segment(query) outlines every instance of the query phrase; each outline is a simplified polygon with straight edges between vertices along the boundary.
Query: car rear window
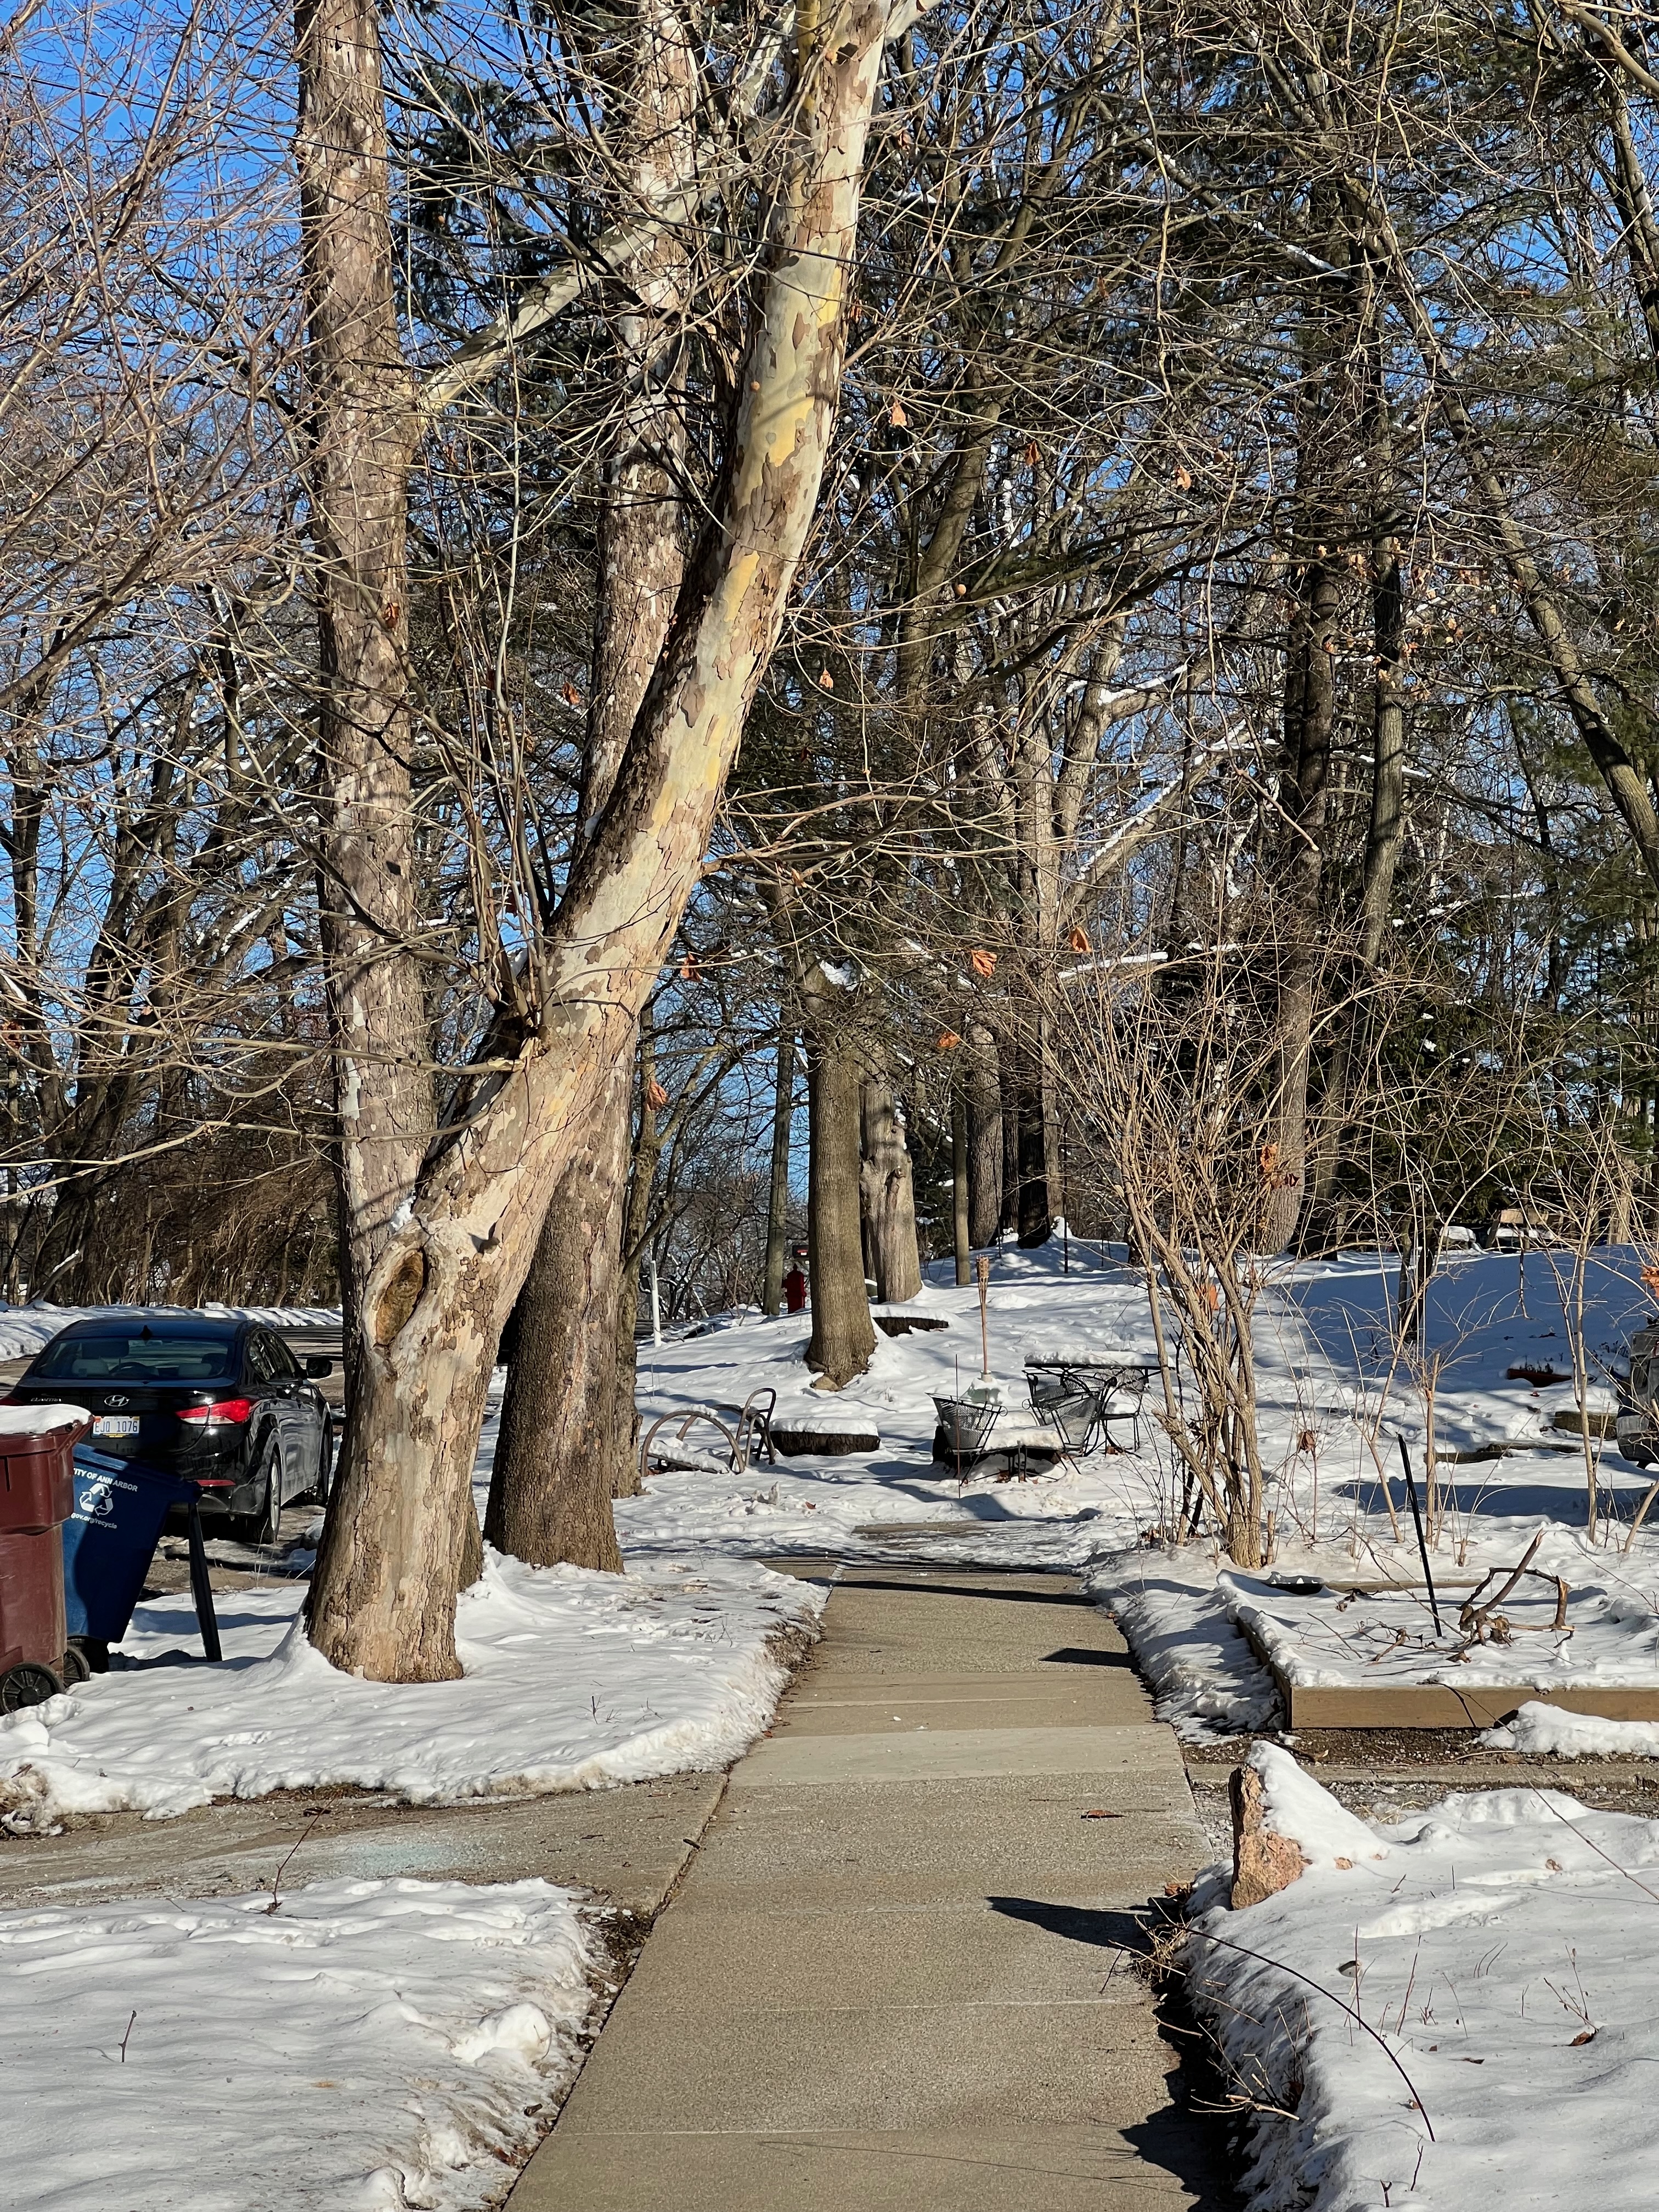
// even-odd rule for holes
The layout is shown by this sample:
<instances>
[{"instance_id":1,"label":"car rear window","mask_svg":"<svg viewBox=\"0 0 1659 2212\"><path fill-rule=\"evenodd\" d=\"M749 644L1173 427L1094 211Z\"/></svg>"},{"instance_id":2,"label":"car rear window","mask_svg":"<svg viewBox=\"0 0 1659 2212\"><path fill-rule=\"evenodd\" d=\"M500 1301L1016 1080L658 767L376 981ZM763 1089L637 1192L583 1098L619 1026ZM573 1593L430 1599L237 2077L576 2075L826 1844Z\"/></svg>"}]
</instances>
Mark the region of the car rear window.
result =
<instances>
[{"instance_id":1,"label":"car rear window","mask_svg":"<svg viewBox=\"0 0 1659 2212\"><path fill-rule=\"evenodd\" d=\"M75 1381L88 1382L207 1382L228 1378L233 1368L233 1340L150 1334L144 1335L121 1334L67 1337L46 1346L29 1370L29 1380Z\"/></svg>"}]
</instances>

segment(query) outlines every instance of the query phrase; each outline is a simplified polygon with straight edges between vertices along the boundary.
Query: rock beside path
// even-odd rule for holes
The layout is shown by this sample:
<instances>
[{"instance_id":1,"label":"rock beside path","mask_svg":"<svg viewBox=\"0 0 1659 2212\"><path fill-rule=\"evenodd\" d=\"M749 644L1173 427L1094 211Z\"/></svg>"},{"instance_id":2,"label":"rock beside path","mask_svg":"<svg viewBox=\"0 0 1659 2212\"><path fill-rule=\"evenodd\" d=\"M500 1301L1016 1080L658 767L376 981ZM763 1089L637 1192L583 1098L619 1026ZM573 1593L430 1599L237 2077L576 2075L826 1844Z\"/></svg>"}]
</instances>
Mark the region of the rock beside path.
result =
<instances>
[{"instance_id":1,"label":"rock beside path","mask_svg":"<svg viewBox=\"0 0 1659 2212\"><path fill-rule=\"evenodd\" d=\"M1233 1833L1233 1871L1230 1905L1238 1911L1279 1893L1301 1876L1308 1863L1298 1843L1273 1831L1267 1824L1266 1790L1261 1775L1252 1765L1236 1769L1229 1780Z\"/></svg>"}]
</instances>

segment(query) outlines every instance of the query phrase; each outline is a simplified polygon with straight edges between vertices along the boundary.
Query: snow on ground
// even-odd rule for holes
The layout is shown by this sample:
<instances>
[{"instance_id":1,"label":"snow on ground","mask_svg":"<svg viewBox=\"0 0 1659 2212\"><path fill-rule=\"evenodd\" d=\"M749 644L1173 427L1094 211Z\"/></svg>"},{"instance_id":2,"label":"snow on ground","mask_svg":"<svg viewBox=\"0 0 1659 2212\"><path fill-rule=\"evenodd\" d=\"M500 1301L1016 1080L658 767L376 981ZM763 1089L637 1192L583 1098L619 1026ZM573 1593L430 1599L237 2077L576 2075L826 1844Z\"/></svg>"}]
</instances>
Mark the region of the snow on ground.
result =
<instances>
[{"instance_id":1,"label":"snow on ground","mask_svg":"<svg viewBox=\"0 0 1659 2212\"><path fill-rule=\"evenodd\" d=\"M767 1726L784 1679L776 1640L810 1631L823 1591L762 1567L766 1557L894 1558L1072 1568L1118 1616L1167 1716L1188 1734L1261 1729L1275 1717L1271 1681L1238 1631L1243 1605L1285 1610L1284 1595L1231 1570L1212 1535L1171 1550L1182 1486L1149 1388L1139 1448L1001 1483L933 1462L934 1399L980 1380L977 1291L933 1283L915 1304L946 1328L879 1340L869 1372L842 1394L816 1393L803 1362L807 1319L732 1316L640 1353L642 1419L712 1406L730 1423L753 1391L775 1390L779 1418L878 1436L875 1452L728 1468L714 1429L692 1426L685 1466L617 1507L628 1577L530 1570L492 1557L457 1620L464 1680L422 1688L374 1685L335 1674L304 1643L295 1583L237 1593L224 1603L225 1666L204 1665L184 1598L141 1606L115 1672L0 1723L0 1808L18 1828L103 1807L170 1814L216 1796L356 1783L422 1802L590 1786L729 1763ZM1656 2148L1636 2064L1659 2062L1659 2032L1646 2026L1644 1930L1659 1908L1659 1829L1526 1791L1457 1800L1361 1844L1349 1815L1281 1765L1275 1808L1316 1863L1291 1890L1246 1914L1209 1919L1199 1956L1217 2029L1261 2094L1297 2117L1257 2119L1255 2212L1346 2212L1388 2193L1415 2208L1644 2202L1630 2179ZM546 2103L586 2000L569 1903L532 1883L495 1893L401 1883L299 1890L271 1916L264 1899L0 1917L23 1994L0 2020L0 2055L27 2088L32 2066L99 2084L74 2134L29 2112L48 2205L264 2206L246 2177L282 2171L284 2202L459 2206L482 2202L529 2130L525 2106ZM1624 1553L1621 1538L1650 1477L1595 1439L1589 1448L1618 1523L1590 1537L1573 1368L1577 1330L1592 1413L1606 1409L1625 1334L1650 1309L1637 1253L1594 1253L1577 1282L1571 1255L1453 1256L1434 1280L1421 1349L1399 1346L1393 1261L1375 1255L1272 1271L1257 1312L1260 1431L1280 1572L1412 1580L1418 1572L1395 1439L1404 1432L1420 1472L1435 1444L1434 1545L1446 1580L1514 1563L1540 1528L1539 1566L1566 1576L1586 1626L1572 1657L1638 1673L1653 1651L1659 1602L1659 1515ZM1155 1349L1144 1285L1119 1259L1079 1245L996 1255L989 1297L990 1366L1012 1428L1028 1429L1026 1358L1152 1363ZM1659 1751L1659 1733L1527 1706L1496 1740L1522 1748ZM1397 2045L1440 2141L1364 2030L1287 1969L1352 2002ZM1557 2170L1568 2135L1529 2138L1531 2115L1577 2087L1580 2172ZM70 1311L0 1312L0 1357L44 1342ZM1336 1632L1394 1631L1402 1600L1368 1601ZM497 1427L491 1412L474 1483L482 1506ZM1224 1936L1285 1962L1264 1967L1224 1948ZM228 2081L207 2071L227 2046L239 2057ZM1650 1891L1618 1871L1653 1866Z\"/></svg>"},{"instance_id":2,"label":"snow on ground","mask_svg":"<svg viewBox=\"0 0 1659 2212\"><path fill-rule=\"evenodd\" d=\"M1606 1719L1530 1700L1522 1705L1507 1723L1482 1733L1480 1741L1492 1749L1516 1751L1528 1757L1582 1758L1659 1758L1659 1723Z\"/></svg>"},{"instance_id":3,"label":"snow on ground","mask_svg":"<svg viewBox=\"0 0 1659 2212\"><path fill-rule=\"evenodd\" d=\"M1398 1436L1407 1437L1421 1496L1431 1409L1437 1457L1431 1528L1441 1572L1448 1577L1515 1564L1540 1528L1546 1537L1534 1563L1580 1587L1646 1590L1654 1540L1645 1528L1627 1563L1615 1550L1650 1477L1597 1437L1588 1442L1601 1496L1619 1519L1588 1543L1586 1440L1553 1424L1577 1412L1572 1343L1577 1339L1590 1411L1609 1409L1626 1335L1651 1310L1638 1252L1625 1248L1590 1252L1449 1255L1431 1284L1420 1345L1402 1347L1397 1329L1397 1261L1376 1253L1268 1268L1255 1326L1261 1440L1280 1571L1413 1581L1420 1574L1400 1469ZM878 1340L869 1372L841 1394L817 1393L803 1362L809 1317L730 1315L640 1354L642 1421L709 1407L731 1423L752 1393L775 1389L779 1419L872 1426L883 1441L872 1455L793 1457L732 1476L705 1465L651 1479L647 1495L618 1504L618 1526L626 1548L890 1557L925 1522L927 1557L1085 1569L1097 1597L1112 1607L1159 1697L1159 1711L1190 1734L1259 1726L1271 1705L1265 1675L1230 1619L1215 1577L1228 1565L1212 1537L1175 1552L1160 1540L1176 1520L1181 1480L1160 1430L1161 1387L1155 1376L1144 1402L1139 1450L1061 1465L1028 1481L957 1480L951 1466L933 1462L934 1399L978 1382L981 1356L977 1290L930 1282L912 1310L945 1321L945 1328ZM992 1376L1016 1425L1028 1425L1024 1371L1027 1358L1152 1362L1155 1346L1144 1285L1121 1259L1073 1240L1067 1274L1060 1245L995 1255L987 1321ZM687 1445L719 1448L716 1431L693 1426Z\"/></svg>"},{"instance_id":4,"label":"snow on ground","mask_svg":"<svg viewBox=\"0 0 1659 2212\"><path fill-rule=\"evenodd\" d=\"M1069 1460L1025 1481L969 1477L933 1459L935 1399L979 1382L981 1346L977 1289L933 1281L910 1309L946 1326L878 1340L868 1373L840 1394L817 1392L803 1361L809 1318L732 1315L641 1352L641 1420L715 1408L729 1424L754 1394L775 1391L779 1419L878 1433L873 1454L810 1455L731 1470L718 1430L694 1424L684 1440L692 1465L657 1477L616 1512L634 1578L623 1587L500 1565L463 1603L464 1682L438 1690L390 1690L334 1677L291 1631L297 1589L239 1597L232 1618L233 1664L198 1696L203 1670L157 1668L160 1650L193 1641L182 1606L144 1608L127 1653L140 1667L73 1692L65 1705L0 1723L0 1766L15 1800L142 1804L158 1812L209 1796L336 1778L434 1797L502 1789L578 1786L731 1758L765 1725L781 1678L763 1650L767 1632L811 1601L798 1584L768 1585L750 1563L771 1556L891 1557L921 1542L934 1559L1079 1569L1116 1613L1169 1717L1190 1734L1261 1727L1271 1710L1262 1671L1236 1629L1241 1590L1212 1537L1171 1551L1181 1480L1160 1427L1161 1384L1148 1388L1138 1451ZM1535 1531L1547 1532L1536 1563L1618 1607L1630 1653L1656 1608L1655 1534L1644 1528L1629 1559L1586 1536L1584 1440L1546 1425L1571 1384L1575 1328L1594 1376L1616 1370L1625 1334L1649 1307L1638 1253L1450 1255L1431 1287L1421 1351L1401 1352L1395 1328L1396 1264L1375 1253L1269 1270L1255 1329L1261 1448L1277 1536L1276 1571L1410 1580L1418 1574L1393 1429L1411 1437L1420 1471L1431 1403L1440 1454L1432 1519L1442 1574L1514 1564ZM1030 1427L1024 1364L1029 1358L1152 1363L1156 1349L1144 1285L1118 1255L1073 1243L994 1255L987 1327L991 1376L1016 1430ZM1649 1478L1593 1439L1598 1482L1626 1523ZM686 1668L639 1628L647 1619L701 1655ZM491 1411L474 1480L482 1508L497 1428ZM65 1311L0 1315L0 1326L55 1327ZM1510 1438L1504 1455L1454 1463L1458 1437L1488 1453ZM684 1588L699 1569L708 1584L702 1601Z\"/></svg>"},{"instance_id":5,"label":"snow on ground","mask_svg":"<svg viewBox=\"0 0 1659 2212\"><path fill-rule=\"evenodd\" d=\"M1655 1290L1642 1281L1644 1256L1633 1247L1607 1247L1578 1256L1570 1250L1445 1255L1428 1287L1420 1350L1398 1348L1398 1267L1395 1255L1357 1254L1296 1267L1275 1297L1291 1365L1310 1375L1319 1369L1348 1386L1353 1407L1419 1442L1425 1425L1425 1385L1434 1387L1437 1444L1442 1453L1473 1453L1509 1444L1571 1442L1553 1419L1574 1407L1574 1340L1578 1340L1592 1412L1613 1409L1609 1385L1620 1370L1629 1332L1654 1311Z\"/></svg>"},{"instance_id":6,"label":"snow on ground","mask_svg":"<svg viewBox=\"0 0 1659 2212\"><path fill-rule=\"evenodd\" d=\"M981 1556L1006 1563L1078 1566L1109 1542L1132 1543L1163 1509L1166 1475L1157 1455L1091 1457L1021 1481L958 1480L953 1466L933 1461L936 1395L953 1395L980 1381L981 1352L977 1290L930 1283L906 1311L944 1318L945 1328L878 1339L867 1373L836 1395L816 1391L804 1362L811 1316L734 1316L639 1353L641 1419L646 1430L659 1415L712 1406L729 1421L755 1391L776 1390L776 1419L793 1426L872 1431L881 1438L877 1452L844 1458L806 1454L750 1468L744 1478L715 1481L700 1469L653 1478L647 1496L618 1503L618 1533L629 1553L694 1546L750 1553L879 1553L904 1524L933 1523L928 1556L962 1560ZM1024 1358L1064 1349L1075 1357L1150 1363L1154 1346L1146 1297L1136 1277L1073 1242L1067 1276L1058 1243L1031 1254L1010 1249L996 1257L988 1301L991 1367L1009 1408L1003 1426L1035 1436L1024 1378ZM713 1429L693 1427L685 1442L706 1449L720 1441ZM1142 1435L1152 1438L1151 1396Z\"/></svg>"},{"instance_id":7,"label":"snow on ground","mask_svg":"<svg viewBox=\"0 0 1659 2212\"><path fill-rule=\"evenodd\" d=\"M36 1353L62 1329L81 1320L108 1317L154 1319L185 1314L212 1318L255 1321L274 1328L339 1328L341 1322L340 1309L299 1307L241 1307L212 1304L198 1308L123 1305L76 1307L39 1303L19 1308L0 1304L0 1359L21 1358Z\"/></svg>"},{"instance_id":8,"label":"snow on ground","mask_svg":"<svg viewBox=\"0 0 1659 2212\"><path fill-rule=\"evenodd\" d=\"M602 1957L574 1893L537 1880L485 1886L398 1880L335 1881L190 1903L144 1901L0 1913L0 2067L8 2085L9 2201L42 2212L289 2212L290 2207L425 2208L450 2212L498 2202L505 2172L532 2148L575 2065Z\"/></svg>"},{"instance_id":9,"label":"snow on ground","mask_svg":"<svg viewBox=\"0 0 1659 2212\"><path fill-rule=\"evenodd\" d=\"M310 1647L296 1619L302 1588L240 1592L221 1601L223 1667L204 1663L187 1596L141 1605L114 1671L0 1722L0 1808L13 1827L48 1826L59 1814L127 1808L168 1817L217 1797L353 1784L422 1803L593 1787L729 1765L767 1728L787 1675L777 1640L811 1633L823 1590L742 1562L648 1559L623 1579L570 1568L536 1570L489 1553L483 1580L460 1598L456 1638L465 1678L448 1684L389 1686L337 1673Z\"/></svg>"},{"instance_id":10,"label":"snow on ground","mask_svg":"<svg viewBox=\"0 0 1659 2212\"><path fill-rule=\"evenodd\" d=\"M1422 1353L1401 1350L1391 1326L1398 1292L1395 1257L1374 1254L1268 1269L1255 1320L1261 1444L1281 1545L1344 1542L1352 1551L1407 1533L1396 1435L1407 1437L1420 1482L1431 1382L1437 1455L1437 1506L1450 1549L1475 1541L1488 1522L1584 1522L1584 1443L1553 1420L1574 1410L1572 1334L1582 1337L1592 1413L1612 1407L1608 1382L1630 1329L1652 1309L1638 1252L1623 1247L1589 1254L1579 1299L1571 1253L1449 1255L1430 1286ZM641 1419L709 1406L730 1420L754 1393L775 1389L779 1420L870 1425L883 1439L879 1453L856 1460L796 1460L716 1496L702 1469L655 1482L652 1504L625 1504L619 1518L635 1541L654 1542L670 1532L722 1545L746 1521L742 1537L821 1547L828 1525L842 1532L883 1520L1064 1520L1091 1510L1133 1541L1142 1524L1172 1523L1179 1485L1158 1441L1161 1389L1155 1376L1144 1402L1143 1450L1020 1485L957 1486L952 1468L932 1461L935 1395L954 1395L980 1379L981 1343L976 1290L929 1283L913 1310L945 1320L945 1328L878 1340L869 1371L840 1394L817 1393L804 1364L808 1316L730 1316L639 1355ZM989 1294L990 1365L1012 1418L1029 1426L1023 1370L1027 1358L1152 1363L1156 1350L1145 1289L1133 1270L1074 1240L1066 1275L1058 1246L996 1255ZM1647 1478L1595 1438L1598 1476L1629 1504ZM713 1429L692 1429L688 1444L718 1447ZM781 1480L772 1522L764 1514L775 1472ZM801 1527L806 1505L830 1520ZM1470 1462L1451 1458L1464 1450L1491 1455Z\"/></svg>"},{"instance_id":11,"label":"snow on ground","mask_svg":"<svg viewBox=\"0 0 1659 2212\"><path fill-rule=\"evenodd\" d=\"M1534 1688L1565 1691L1659 1685L1659 1621L1651 1583L1644 1590L1619 1573L1617 1559L1596 1555L1597 1580L1577 1580L1567 1592L1564 1626L1558 1626L1558 1585L1530 1575L1513 1589L1493 1617L1507 1624L1504 1635L1478 1641L1457 1626L1463 1589L1439 1590L1439 1632L1423 1591L1294 1592L1235 1569L1218 1577L1217 1594L1229 1618L1249 1630L1253 1645L1291 1684L1308 1687L1385 1687L1408 1685L1447 1685L1457 1689L1523 1681ZM1501 1585L1488 1582L1481 1602L1493 1599Z\"/></svg>"},{"instance_id":12,"label":"snow on ground","mask_svg":"<svg viewBox=\"0 0 1659 2212\"><path fill-rule=\"evenodd\" d=\"M1218 1588L1214 1565L1200 1555L1160 1548L1109 1554L1085 1575L1085 1588L1096 1601L1111 1612L1154 1696L1156 1715L1191 1740L1270 1728L1278 1723L1280 1703L1276 1685L1243 1635Z\"/></svg>"},{"instance_id":13,"label":"snow on ground","mask_svg":"<svg viewBox=\"0 0 1659 2212\"><path fill-rule=\"evenodd\" d=\"M1593 2204L1601 2212L1634 2212L1651 2203L1659 2124L1650 2068L1659 2068L1659 2020L1650 1994L1659 1964L1659 1822L1589 1810L1569 1796L1534 1788L1456 1796L1391 1826L1358 1822L1282 1752L1264 1745L1251 1754L1267 1784L1270 1825L1302 1844L1309 1870L1281 1893L1235 1914L1218 1904L1200 1917L1186 1956L1189 1995L1224 2052L1234 2094L1254 2107L1243 2197L1249 2212L1340 2212L1388 2203L1415 2212L1551 2212Z\"/></svg>"}]
</instances>

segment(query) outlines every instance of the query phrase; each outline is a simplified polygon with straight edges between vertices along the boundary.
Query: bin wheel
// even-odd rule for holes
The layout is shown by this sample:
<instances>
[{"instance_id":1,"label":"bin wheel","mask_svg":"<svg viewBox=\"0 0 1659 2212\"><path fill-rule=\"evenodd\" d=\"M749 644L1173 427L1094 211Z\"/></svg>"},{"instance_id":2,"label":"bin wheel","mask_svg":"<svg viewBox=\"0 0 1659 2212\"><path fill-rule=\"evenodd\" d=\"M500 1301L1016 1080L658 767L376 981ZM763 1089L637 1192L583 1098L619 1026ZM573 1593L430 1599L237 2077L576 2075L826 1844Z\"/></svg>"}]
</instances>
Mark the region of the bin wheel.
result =
<instances>
[{"instance_id":1,"label":"bin wheel","mask_svg":"<svg viewBox=\"0 0 1659 2212\"><path fill-rule=\"evenodd\" d=\"M64 1686L54 1671L44 1663L24 1662L14 1667L0 1676L0 1713L9 1714L45 1702L62 1692Z\"/></svg>"},{"instance_id":2,"label":"bin wheel","mask_svg":"<svg viewBox=\"0 0 1659 2212\"><path fill-rule=\"evenodd\" d=\"M71 1638L70 1650L79 1656L88 1673L92 1674L107 1674L110 1670L110 1648L107 1640L88 1637Z\"/></svg>"},{"instance_id":3,"label":"bin wheel","mask_svg":"<svg viewBox=\"0 0 1659 2212\"><path fill-rule=\"evenodd\" d=\"M70 1687L89 1680L93 1670L87 1655L74 1644L70 1644L64 1652L61 1664L61 1670L65 1686Z\"/></svg>"}]
</instances>

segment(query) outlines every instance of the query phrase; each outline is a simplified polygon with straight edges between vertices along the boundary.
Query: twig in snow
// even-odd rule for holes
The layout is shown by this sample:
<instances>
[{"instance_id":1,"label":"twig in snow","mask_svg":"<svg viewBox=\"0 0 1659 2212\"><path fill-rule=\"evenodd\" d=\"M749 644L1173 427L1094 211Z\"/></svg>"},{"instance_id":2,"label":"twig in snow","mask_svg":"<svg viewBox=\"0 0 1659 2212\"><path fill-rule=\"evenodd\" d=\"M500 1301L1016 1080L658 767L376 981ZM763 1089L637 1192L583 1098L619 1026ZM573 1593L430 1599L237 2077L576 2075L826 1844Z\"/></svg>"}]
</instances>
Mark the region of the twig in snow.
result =
<instances>
[{"instance_id":1,"label":"twig in snow","mask_svg":"<svg viewBox=\"0 0 1659 2212\"><path fill-rule=\"evenodd\" d=\"M273 1893L271 1902L264 1910L267 1917L274 1915L280 1906L280 1882L296 1853L313 1831L313 1824L325 1815L326 1809L321 1806L307 1808L303 1817L305 1824L293 1845L282 1861L273 1879Z\"/></svg>"},{"instance_id":2,"label":"twig in snow","mask_svg":"<svg viewBox=\"0 0 1659 2212\"><path fill-rule=\"evenodd\" d=\"M135 2008L131 2013L129 2021L119 2045L119 2062L125 2065L128 2040L137 2018L137 2012Z\"/></svg>"},{"instance_id":3,"label":"twig in snow","mask_svg":"<svg viewBox=\"0 0 1659 2212\"><path fill-rule=\"evenodd\" d=\"M1292 1977L1338 2006L1376 2042L1411 2093L1413 2106L1423 2118L1430 2142L1437 2140L1430 2117L1409 2075L1382 2036L1352 2008L1319 1982L1282 1961L1256 1952L1210 1929L1200 1930L1201 1941L1216 1942Z\"/></svg>"},{"instance_id":4,"label":"twig in snow","mask_svg":"<svg viewBox=\"0 0 1659 2212\"><path fill-rule=\"evenodd\" d=\"M1547 1809L1601 1858L1656 1903L1659 1903L1659 1893L1650 1888L1596 1843L1578 1824L1571 1820L1550 1802L1548 1796L1534 1784L1528 1784Z\"/></svg>"}]
</instances>

